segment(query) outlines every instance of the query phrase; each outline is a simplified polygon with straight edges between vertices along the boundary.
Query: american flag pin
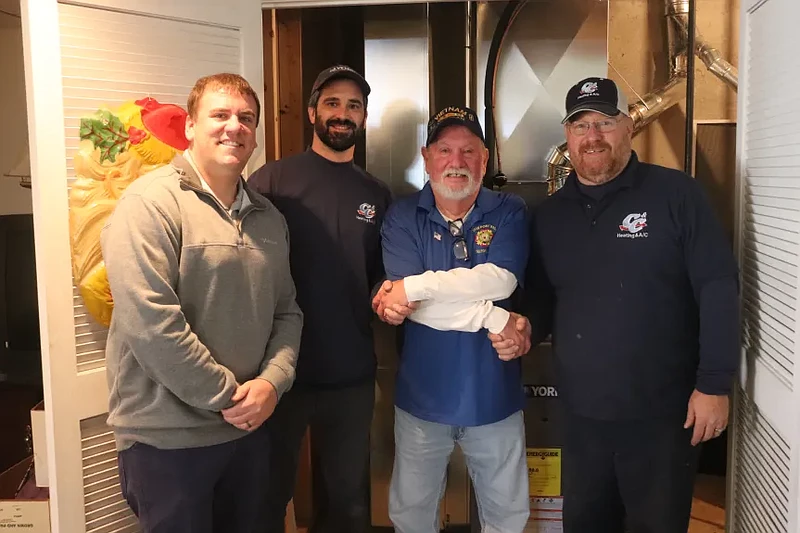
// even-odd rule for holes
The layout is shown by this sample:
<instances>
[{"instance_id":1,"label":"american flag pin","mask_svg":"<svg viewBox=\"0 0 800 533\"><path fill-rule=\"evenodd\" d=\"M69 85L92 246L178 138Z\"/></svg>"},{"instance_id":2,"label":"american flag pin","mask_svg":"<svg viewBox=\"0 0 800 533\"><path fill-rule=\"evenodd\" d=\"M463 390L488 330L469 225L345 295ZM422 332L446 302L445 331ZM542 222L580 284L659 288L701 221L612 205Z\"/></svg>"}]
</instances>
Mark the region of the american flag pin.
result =
<instances>
[{"instance_id":1,"label":"american flag pin","mask_svg":"<svg viewBox=\"0 0 800 533\"><path fill-rule=\"evenodd\" d=\"M434 234L433 235L435 240L441 241L441 234L437 233L439 232L434 232Z\"/></svg>"}]
</instances>

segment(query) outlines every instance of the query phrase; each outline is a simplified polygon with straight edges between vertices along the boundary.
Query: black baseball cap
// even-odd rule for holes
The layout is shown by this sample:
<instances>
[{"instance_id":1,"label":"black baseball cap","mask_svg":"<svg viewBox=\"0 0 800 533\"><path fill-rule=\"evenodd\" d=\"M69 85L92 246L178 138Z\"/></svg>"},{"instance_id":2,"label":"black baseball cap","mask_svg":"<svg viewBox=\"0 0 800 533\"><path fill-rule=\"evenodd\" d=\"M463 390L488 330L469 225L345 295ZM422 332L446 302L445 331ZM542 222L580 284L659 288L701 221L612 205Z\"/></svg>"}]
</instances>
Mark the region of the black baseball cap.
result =
<instances>
[{"instance_id":1,"label":"black baseball cap","mask_svg":"<svg viewBox=\"0 0 800 533\"><path fill-rule=\"evenodd\" d=\"M566 115L561 124L565 123L578 113L585 111L594 111L607 116L616 116L621 113L629 117L627 98L614 81L606 78L590 77L582 80L570 88L567 94L565 103Z\"/></svg>"},{"instance_id":2,"label":"black baseball cap","mask_svg":"<svg viewBox=\"0 0 800 533\"><path fill-rule=\"evenodd\" d=\"M355 82L360 88L365 98L370 94L371 88L362 75L347 65L335 65L321 71L317 77L312 87L312 93L322 88L322 86L334 79L349 79Z\"/></svg>"},{"instance_id":3,"label":"black baseball cap","mask_svg":"<svg viewBox=\"0 0 800 533\"><path fill-rule=\"evenodd\" d=\"M429 120L427 128L427 134L426 147L435 141L440 132L446 127L452 125L461 125L466 127L479 138L485 145L485 140L483 131L475 113L472 109L464 107L451 106L444 108L437 113Z\"/></svg>"}]
</instances>

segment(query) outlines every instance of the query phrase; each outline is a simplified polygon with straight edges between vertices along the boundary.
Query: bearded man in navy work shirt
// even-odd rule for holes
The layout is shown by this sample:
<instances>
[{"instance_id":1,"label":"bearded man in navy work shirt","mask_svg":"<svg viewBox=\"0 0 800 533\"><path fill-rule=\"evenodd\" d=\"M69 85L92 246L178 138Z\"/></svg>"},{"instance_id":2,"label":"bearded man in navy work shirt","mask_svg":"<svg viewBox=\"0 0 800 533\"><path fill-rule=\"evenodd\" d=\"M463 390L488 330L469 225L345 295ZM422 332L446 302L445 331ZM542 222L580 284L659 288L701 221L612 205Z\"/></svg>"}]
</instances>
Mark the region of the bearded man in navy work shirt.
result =
<instances>
[{"instance_id":1,"label":"bearded man in navy work shirt","mask_svg":"<svg viewBox=\"0 0 800 533\"><path fill-rule=\"evenodd\" d=\"M516 533L523 531L529 514L528 486L522 406L524 401L519 356L527 352L529 333L515 331L517 316L507 312L508 300L522 278L528 255L527 219L524 202L516 196L494 192L481 186L488 158L482 131L472 109L448 106L433 117L428 126L428 138L422 153L430 180L420 192L395 202L387 213L382 230L384 264L388 280L372 304L378 314L389 323L396 323L396 310L416 306L406 320L404 343L399 363L395 401L395 459L390 490L389 514L397 533L437 533L438 508L450 455L456 442L464 452L474 485L483 532ZM487 336L487 331L509 338L518 349L500 359Z\"/></svg>"},{"instance_id":2,"label":"bearded man in navy work shirt","mask_svg":"<svg viewBox=\"0 0 800 533\"><path fill-rule=\"evenodd\" d=\"M566 99L565 133L574 169L563 187L535 210L531 235L531 258L526 279L527 306L535 343L552 331L561 395L567 411L564 450L564 533L685 533L688 526L699 443L720 436L728 422L728 397L739 359L738 272L731 248L699 184L682 172L640 162L631 147L633 125L625 98L613 80L588 77L571 88ZM494 336L495 347L502 354L508 342Z\"/></svg>"},{"instance_id":3,"label":"bearded man in navy work shirt","mask_svg":"<svg viewBox=\"0 0 800 533\"><path fill-rule=\"evenodd\" d=\"M374 405L376 362L371 325L373 318L370 302L373 288L384 279L379 228L392 198L388 186L353 163L355 143L364 130L370 86L360 74L346 65L335 65L321 71L313 85L308 104L308 116L315 129L312 144L307 151L269 163L254 173L248 182L270 199L286 218L291 241L290 259L292 276L297 287L297 301L305 316L294 386L283 397L268 425L270 436L270 488L266 504L265 533L283 533L286 506L293 496L302 438L310 426L313 477L320 482L314 492L315 517L310 529L311 533L362 533L369 530L369 437Z\"/></svg>"}]
</instances>

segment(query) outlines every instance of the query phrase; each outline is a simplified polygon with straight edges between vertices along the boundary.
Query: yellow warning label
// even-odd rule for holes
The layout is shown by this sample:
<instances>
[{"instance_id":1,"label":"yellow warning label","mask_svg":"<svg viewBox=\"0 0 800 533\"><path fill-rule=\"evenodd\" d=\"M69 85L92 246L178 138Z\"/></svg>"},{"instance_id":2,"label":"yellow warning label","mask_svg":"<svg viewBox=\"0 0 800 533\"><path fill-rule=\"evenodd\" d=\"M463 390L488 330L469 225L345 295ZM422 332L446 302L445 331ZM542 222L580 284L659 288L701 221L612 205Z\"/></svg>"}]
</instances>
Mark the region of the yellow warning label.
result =
<instances>
[{"instance_id":1,"label":"yellow warning label","mask_svg":"<svg viewBox=\"0 0 800 533\"><path fill-rule=\"evenodd\" d=\"M536 496L544 496L548 497L561 496L561 448L527 448L526 452L529 483L529 494L531 497Z\"/></svg>"}]
</instances>

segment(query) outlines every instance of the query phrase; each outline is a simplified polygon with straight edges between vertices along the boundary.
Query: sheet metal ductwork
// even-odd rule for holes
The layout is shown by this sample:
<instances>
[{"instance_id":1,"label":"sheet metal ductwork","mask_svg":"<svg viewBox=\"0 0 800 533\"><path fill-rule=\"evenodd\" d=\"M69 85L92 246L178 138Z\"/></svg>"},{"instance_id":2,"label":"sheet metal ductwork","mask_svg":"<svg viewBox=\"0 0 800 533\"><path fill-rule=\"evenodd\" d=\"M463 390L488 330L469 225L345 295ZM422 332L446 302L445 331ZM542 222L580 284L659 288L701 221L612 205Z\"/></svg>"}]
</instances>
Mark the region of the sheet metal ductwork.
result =
<instances>
[{"instance_id":1,"label":"sheet metal ductwork","mask_svg":"<svg viewBox=\"0 0 800 533\"><path fill-rule=\"evenodd\" d=\"M639 100L629 105L629 113L634 123L634 136L657 118L663 112L684 99L686 95L688 25L689 4L687 0L665 0L665 19L669 49L671 77L663 86L645 95ZM695 45L695 53L712 73L735 90L738 90L738 70L722 57L719 52L696 34ZM566 143L551 148L547 157L547 174L548 194L552 194L562 187L572 168Z\"/></svg>"},{"instance_id":2,"label":"sheet metal ductwork","mask_svg":"<svg viewBox=\"0 0 800 533\"><path fill-rule=\"evenodd\" d=\"M705 65L707 69L735 90L738 90L738 69L732 65L721 56L718 50L706 42L699 33L695 31L695 54ZM682 46L681 54L685 53L686 43L688 36L688 24L689 4L687 0L666 0L666 15L671 27L681 36Z\"/></svg>"}]
</instances>

